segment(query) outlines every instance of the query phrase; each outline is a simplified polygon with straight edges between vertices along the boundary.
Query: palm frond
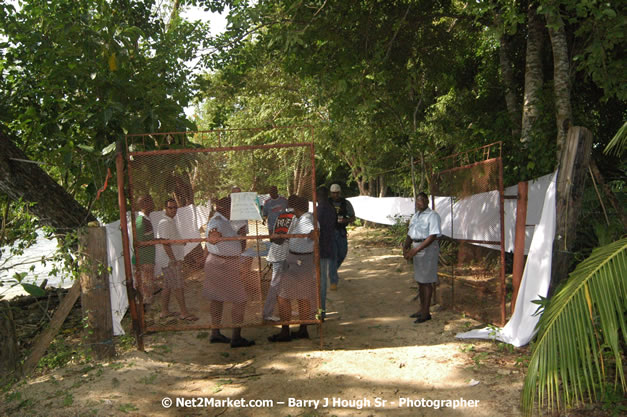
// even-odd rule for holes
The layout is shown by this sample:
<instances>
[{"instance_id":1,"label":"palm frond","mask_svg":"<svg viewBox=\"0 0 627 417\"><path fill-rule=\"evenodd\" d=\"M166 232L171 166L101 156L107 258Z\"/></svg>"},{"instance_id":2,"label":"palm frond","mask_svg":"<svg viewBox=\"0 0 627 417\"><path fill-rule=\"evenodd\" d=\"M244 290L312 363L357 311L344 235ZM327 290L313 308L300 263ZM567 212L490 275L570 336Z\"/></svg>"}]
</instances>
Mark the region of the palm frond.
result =
<instances>
[{"instance_id":1,"label":"palm frond","mask_svg":"<svg viewBox=\"0 0 627 417\"><path fill-rule=\"evenodd\" d=\"M605 154L613 154L617 156L621 157L624 152L627 148L627 122L625 122L610 142L609 142L604 151Z\"/></svg>"},{"instance_id":2,"label":"palm frond","mask_svg":"<svg viewBox=\"0 0 627 417\"><path fill-rule=\"evenodd\" d=\"M565 284L549 302L538 324L538 335L533 350L523 388L522 407L525 415L531 415L536 398L540 408L558 409L589 401L596 401L599 397L599 387L606 383L610 366L615 369L614 385L625 393L627 388L621 357L619 335L624 342L627 338L625 315L627 308L627 237L605 246L595 249L589 257L578 265Z\"/></svg>"}]
</instances>

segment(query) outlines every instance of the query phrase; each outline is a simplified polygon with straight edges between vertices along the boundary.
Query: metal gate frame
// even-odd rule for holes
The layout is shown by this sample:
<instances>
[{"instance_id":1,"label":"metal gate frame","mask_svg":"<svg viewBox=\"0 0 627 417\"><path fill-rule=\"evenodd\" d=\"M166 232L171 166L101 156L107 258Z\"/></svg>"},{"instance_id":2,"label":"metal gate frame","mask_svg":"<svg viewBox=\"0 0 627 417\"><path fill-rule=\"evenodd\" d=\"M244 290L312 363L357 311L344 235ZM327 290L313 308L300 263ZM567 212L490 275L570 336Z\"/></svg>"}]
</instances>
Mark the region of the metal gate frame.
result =
<instances>
[{"instance_id":1,"label":"metal gate frame","mask_svg":"<svg viewBox=\"0 0 627 417\"><path fill-rule=\"evenodd\" d=\"M315 241L314 248L314 259L318 306L322 304L320 299L319 234L317 207L315 156L315 152L313 140L313 126L306 125L302 126L292 126L261 128L237 129L221 129L202 131L172 132L136 134L125 135L124 147L118 144L116 159L118 198L119 205L126 286L130 312L138 349L144 351L143 335L148 331L190 330L210 329L214 326L194 325L186 325L184 329L168 326L157 329L151 328L146 329L141 292L135 289L133 283L133 269L131 263L130 241L127 226L127 214L128 206L127 201L133 201L132 185L132 170L129 166L132 156L149 155L160 155L190 153L206 153L263 149L292 148L308 148L311 156L311 187L313 204L314 230ZM224 133L235 132L256 132L277 130L278 129L308 129L312 140L307 142L284 143L238 146L222 146L222 137ZM144 141L147 137L154 141L157 137L165 139L176 137L182 137L184 146L188 135L198 135L202 138L206 135L217 135L218 146L206 148L188 148L142 151L130 151L129 139L140 138ZM175 244L197 242L205 242L209 239L199 237L195 239L147 241L142 245L151 245L157 243L165 244L170 243ZM322 320L317 318L313 320L307 320L291 321L289 324L317 324L319 328L320 344L321 349L323 345L323 337ZM256 240L269 239L271 235L257 235L228 238L221 238L221 240ZM135 236L135 214L131 212L132 220L130 225ZM241 327L257 327L272 326L268 324L246 325ZM294 234L289 237L308 237L308 235ZM139 247L135 238L133 242L135 250ZM259 274L263 275L263 271L259 267ZM127 170L125 176L125 161ZM280 322L276 324L288 324Z\"/></svg>"},{"instance_id":2,"label":"metal gate frame","mask_svg":"<svg viewBox=\"0 0 627 417\"><path fill-rule=\"evenodd\" d=\"M499 216L500 224L500 240L496 241L484 241L468 239L452 239L456 241L474 244L491 244L500 246L500 270L499 274L500 288L500 325L504 325L506 318L506 291L505 268L505 259L504 198L504 187L502 153L502 141L499 141L442 158L435 162L448 162L449 168L440 170L436 173L432 171L432 182L437 190L437 183L438 174L449 173L462 170L481 165L497 163L498 167ZM451 291L451 301L453 309L455 309L455 267L454 264L452 268ZM453 236L453 209L451 204L451 233ZM432 193L432 205L435 210L435 202L434 193Z\"/></svg>"}]
</instances>

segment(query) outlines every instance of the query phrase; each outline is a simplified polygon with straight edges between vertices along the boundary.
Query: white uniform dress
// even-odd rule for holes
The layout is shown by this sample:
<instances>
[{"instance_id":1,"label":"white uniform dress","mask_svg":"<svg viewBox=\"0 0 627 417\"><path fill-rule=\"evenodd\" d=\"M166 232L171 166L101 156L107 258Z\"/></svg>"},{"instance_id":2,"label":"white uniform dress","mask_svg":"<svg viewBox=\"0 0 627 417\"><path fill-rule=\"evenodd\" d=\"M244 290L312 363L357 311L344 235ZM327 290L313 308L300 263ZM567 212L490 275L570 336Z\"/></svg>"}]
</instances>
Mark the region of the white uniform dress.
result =
<instances>
[{"instance_id":1,"label":"white uniform dress","mask_svg":"<svg viewBox=\"0 0 627 417\"><path fill-rule=\"evenodd\" d=\"M240 241L235 240L231 241L220 241L214 245L207 242L207 247L209 254L206 259L204 268L205 276L203 291L204 296L210 300L225 302L245 302L247 297L244 285L241 279L240 268L242 260L241 256L242 250ZM209 222L207 228L207 237L211 230L215 229L224 237L237 237L237 231L233 229L231 222L220 213L216 212Z\"/></svg>"},{"instance_id":2,"label":"white uniform dress","mask_svg":"<svg viewBox=\"0 0 627 417\"><path fill-rule=\"evenodd\" d=\"M419 246L425 239L431 235L441 236L441 220L439 214L427 207L424 211L415 213L412 217L409 225L408 236L413 240L412 245L413 248ZM438 282L437 272L439 253L439 245L436 239L426 248L417 253L413 258L414 272L414 279L419 283L425 284Z\"/></svg>"},{"instance_id":3,"label":"white uniform dress","mask_svg":"<svg viewBox=\"0 0 627 417\"><path fill-rule=\"evenodd\" d=\"M312 307L317 306L317 289L315 277L314 260L314 241L308 238L290 238L288 244L288 253L281 279L281 286L279 294L282 298L291 299L309 300ZM313 214L308 212L298 217L294 217L287 234L308 234L314 229Z\"/></svg>"}]
</instances>

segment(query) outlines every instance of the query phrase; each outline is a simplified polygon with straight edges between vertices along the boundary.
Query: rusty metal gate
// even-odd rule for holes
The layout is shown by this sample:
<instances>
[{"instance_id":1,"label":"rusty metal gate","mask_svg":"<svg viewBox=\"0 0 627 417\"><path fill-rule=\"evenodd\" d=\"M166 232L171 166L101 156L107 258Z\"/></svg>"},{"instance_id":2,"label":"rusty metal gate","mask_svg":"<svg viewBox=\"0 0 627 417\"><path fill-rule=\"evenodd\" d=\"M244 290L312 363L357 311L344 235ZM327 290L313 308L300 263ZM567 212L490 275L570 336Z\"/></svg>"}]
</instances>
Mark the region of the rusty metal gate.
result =
<instances>
[{"instance_id":1,"label":"rusty metal gate","mask_svg":"<svg viewBox=\"0 0 627 417\"><path fill-rule=\"evenodd\" d=\"M452 238L441 240L440 290L438 296L440 303L484 321L505 323L506 312L504 202L502 151L502 142L491 144L446 157L437 161L432 169L431 189L435 206L443 219L443 233Z\"/></svg>"},{"instance_id":2,"label":"rusty metal gate","mask_svg":"<svg viewBox=\"0 0 627 417\"><path fill-rule=\"evenodd\" d=\"M211 329L284 324L320 324L320 311L318 233L309 234L312 229L317 230L316 198L313 132L311 127L250 129L127 135L125 153L118 152L118 185L122 224L126 224L126 201L130 201L130 234L122 228L130 308L140 349L143 349L142 334L153 331Z\"/></svg>"}]
</instances>

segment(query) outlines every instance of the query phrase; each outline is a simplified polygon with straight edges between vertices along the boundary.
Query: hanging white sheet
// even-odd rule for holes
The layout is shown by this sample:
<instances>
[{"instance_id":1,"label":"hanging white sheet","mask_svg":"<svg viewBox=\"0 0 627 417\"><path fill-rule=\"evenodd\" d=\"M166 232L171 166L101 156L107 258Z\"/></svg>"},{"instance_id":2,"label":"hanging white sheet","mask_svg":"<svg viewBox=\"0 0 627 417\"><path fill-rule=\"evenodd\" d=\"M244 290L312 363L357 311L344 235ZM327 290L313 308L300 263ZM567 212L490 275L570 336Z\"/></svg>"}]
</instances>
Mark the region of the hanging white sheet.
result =
<instances>
[{"instance_id":1,"label":"hanging white sheet","mask_svg":"<svg viewBox=\"0 0 627 417\"><path fill-rule=\"evenodd\" d=\"M528 344L536 332L535 328L540 316L535 314L539 305L532 302L547 295L550 282L553 238L555 233L556 213L555 205L556 195L556 181L557 173L553 173L543 203L540 220L535 229L516 302L516 307L512 316L506 325L495 332L493 328L486 328L474 330L456 335L457 338L464 339L475 338L500 340L518 347Z\"/></svg>"},{"instance_id":2,"label":"hanging white sheet","mask_svg":"<svg viewBox=\"0 0 627 417\"><path fill-rule=\"evenodd\" d=\"M477 194L455 202L453 208L453 219L451 223L451 205L452 199L448 197L435 197L435 210L440 214L442 221L442 233L447 236L462 239L489 241L500 241L499 195L497 191ZM354 209L357 218L381 224L394 225L398 219L409 220L415 211L412 198L396 197L379 198L364 196L348 198ZM545 194L554 174L549 174L529 182L526 228L526 237L525 254L528 253L535 226L540 220ZM513 199L505 199L504 207L505 251L513 252L514 243L517 201ZM506 196L517 196L517 186L510 186L503 191ZM499 245L484 245L493 249L499 249Z\"/></svg>"}]
</instances>

